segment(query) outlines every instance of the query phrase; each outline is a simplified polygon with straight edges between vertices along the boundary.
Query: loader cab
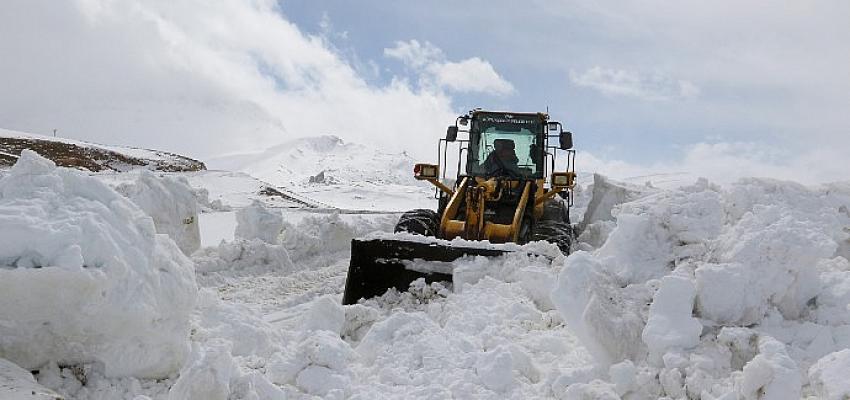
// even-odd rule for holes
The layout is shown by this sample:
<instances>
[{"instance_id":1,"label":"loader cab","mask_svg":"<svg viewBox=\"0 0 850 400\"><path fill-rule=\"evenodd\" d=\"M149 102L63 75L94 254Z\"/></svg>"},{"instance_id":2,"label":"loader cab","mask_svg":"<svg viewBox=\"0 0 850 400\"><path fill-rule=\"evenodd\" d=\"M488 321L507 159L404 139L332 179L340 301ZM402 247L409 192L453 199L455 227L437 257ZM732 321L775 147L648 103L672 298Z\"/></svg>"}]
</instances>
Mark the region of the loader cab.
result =
<instances>
[{"instance_id":1,"label":"loader cab","mask_svg":"<svg viewBox=\"0 0 850 400\"><path fill-rule=\"evenodd\" d=\"M545 151L545 134L546 118L545 114L527 114L479 112L472 114L470 119L469 140L466 161L466 175L489 178L494 177L505 177L515 179L540 179L544 177Z\"/></svg>"}]
</instances>

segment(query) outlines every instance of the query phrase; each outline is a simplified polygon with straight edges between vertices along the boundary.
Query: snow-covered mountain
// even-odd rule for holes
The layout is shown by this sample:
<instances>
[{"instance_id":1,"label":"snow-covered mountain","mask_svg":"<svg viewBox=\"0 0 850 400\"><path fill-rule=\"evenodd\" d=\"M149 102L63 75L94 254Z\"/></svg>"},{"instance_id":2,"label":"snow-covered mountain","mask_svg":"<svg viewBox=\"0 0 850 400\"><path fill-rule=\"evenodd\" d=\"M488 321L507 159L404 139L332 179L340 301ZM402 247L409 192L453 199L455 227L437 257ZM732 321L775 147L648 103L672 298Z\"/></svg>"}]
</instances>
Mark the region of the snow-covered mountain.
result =
<instances>
[{"instance_id":1,"label":"snow-covered mountain","mask_svg":"<svg viewBox=\"0 0 850 400\"><path fill-rule=\"evenodd\" d=\"M102 171L127 171L140 168L144 169L175 172L198 171L206 169L204 163L184 156L164 151L152 150L121 146L109 146L74 140L40 135L9 130L0 129L0 168L14 165L23 149L30 149L51 160L60 166L87 170L95 172Z\"/></svg>"},{"instance_id":2,"label":"snow-covered mountain","mask_svg":"<svg viewBox=\"0 0 850 400\"><path fill-rule=\"evenodd\" d=\"M243 172L262 180L294 191L316 200L336 207L375 210L406 210L412 208L430 206L434 188L426 183L415 181L412 176L413 165L418 161L433 161L429 160L415 160L406 153L393 153L357 143L347 143L335 135L321 136L297 139L274 146L262 152L228 155L207 160L211 168Z\"/></svg>"}]
</instances>

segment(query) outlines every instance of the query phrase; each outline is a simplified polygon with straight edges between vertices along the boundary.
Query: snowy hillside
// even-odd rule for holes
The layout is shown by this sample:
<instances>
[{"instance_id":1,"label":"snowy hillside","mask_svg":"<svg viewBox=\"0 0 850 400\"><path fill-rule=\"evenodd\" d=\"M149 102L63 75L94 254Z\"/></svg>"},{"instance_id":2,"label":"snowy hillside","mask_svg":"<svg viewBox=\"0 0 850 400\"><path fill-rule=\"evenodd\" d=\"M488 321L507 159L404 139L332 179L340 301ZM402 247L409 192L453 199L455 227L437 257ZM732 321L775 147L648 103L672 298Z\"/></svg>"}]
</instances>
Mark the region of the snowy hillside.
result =
<instances>
[{"instance_id":1,"label":"snowy hillside","mask_svg":"<svg viewBox=\"0 0 850 400\"><path fill-rule=\"evenodd\" d=\"M389 153L361 144L347 143L335 136L328 135L294 140L270 148L264 152L232 155L207 160L210 168L244 172L259 179L284 187L331 206L350 209L405 211L409 209L431 206L434 190L429 184L415 181L412 176L413 165L417 162L429 162L434 160L416 160L404 153Z\"/></svg>"},{"instance_id":2,"label":"snowy hillside","mask_svg":"<svg viewBox=\"0 0 850 400\"><path fill-rule=\"evenodd\" d=\"M204 170L206 166L202 162L183 156L163 151L142 149L120 146L108 146L66 139L0 129L0 168L7 167L13 165L23 149L31 149L52 160L61 166L87 170L95 172L100 171L126 171L138 168L162 171L195 171Z\"/></svg>"}]
</instances>

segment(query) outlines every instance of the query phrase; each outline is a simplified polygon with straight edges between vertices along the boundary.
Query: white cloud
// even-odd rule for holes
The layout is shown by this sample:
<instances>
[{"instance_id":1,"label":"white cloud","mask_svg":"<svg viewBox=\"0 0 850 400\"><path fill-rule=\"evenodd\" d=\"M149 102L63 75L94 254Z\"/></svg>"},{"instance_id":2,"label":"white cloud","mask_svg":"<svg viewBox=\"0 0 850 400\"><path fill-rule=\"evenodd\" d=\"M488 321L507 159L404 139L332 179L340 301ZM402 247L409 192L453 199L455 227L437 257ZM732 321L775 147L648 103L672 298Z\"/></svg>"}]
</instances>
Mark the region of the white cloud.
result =
<instances>
[{"instance_id":1,"label":"white cloud","mask_svg":"<svg viewBox=\"0 0 850 400\"><path fill-rule=\"evenodd\" d=\"M499 75L490 63L477 57L470 58L457 62L446 61L445 56L441 50L429 42L421 43L415 39L407 42L397 41L394 48L384 48L384 56L400 60L420 74L420 86L432 86L457 92L477 92L498 95L506 95L515 92L512 84Z\"/></svg>"},{"instance_id":2,"label":"white cloud","mask_svg":"<svg viewBox=\"0 0 850 400\"><path fill-rule=\"evenodd\" d=\"M694 84L684 80L677 80L658 73L647 74L634 71L603 68L596 65L582 73L570 71L570 81L576 85L594 89L606 95L633 97L652 101L694 98L699 95L700 89Z\"/></svg>"},{"instance_id":3,"label":"white cloud","mask_svg":"<svg viewBox=\"0 0 850 400\"><path fill-rule=\"evenodd\" d=\"M411 40L407 42L397 41L394 48L384 48L384 55L388 57L398 59L413 68L421 68L431 64L436 64L444 58L443 52L438 48L429 42L420 43L418 40Z\"/></svg>"},{"instance_id":4,"label":"white cloud","mask_svg":"<svg viewBox=\"0 0 850 400\"><path fill-rule=\"evenodd\" d=\"M261 149L297 137L333 133L351 141L380 143L381 147L396 150L406 149L425 158L432 155L433 145L456 115L451 106L451 97L436 87L413 88L400 79L383 86L372 86L320 36L306 35L284 17L273 0L180 1L122 1L95 0L60 2L37 1L0 3L0 25L5 27L0 39L0 77L0 127L46 134L56 127L60 133L77 139L163 148L203 158L220 153Z\"/></svg>"},{"instance_id":5,"label":"white cloud","mask_svg":"<svg viewBox=\"0 0 850 400\"><path fill-rule=\"evenodd\" d=\"M597 156L588 152L579 152L577 156L577 170L587 172L597 172L618 179L640 184L648 182L656 186L674 186L693 183L697 178L704 177L715 183L728 184L745 177L759 177L795 181L807 184L817 184L847 180L846 170L840 162L845 156L841 150L822 149L797 152L793 153L760 143L744 142L721 142L717 143L697 143L684 148L681 157L673 160L642 165Z\"/></svg>"},{"instance_id":6,"label":"white cloud","mask_svg":"<svg viewBox=\"0 0 850 400\"><path fill-rule=\"evenodd\" d=\"M429 71L435 76L437 82L441 87L445 87L458 92L480 92L501 95L511 94L514 90L512 85L498 74L490 63L476 57L458 62L447 62L440 64L435 64L429 67Z\"/></svg>"}]
</instances>

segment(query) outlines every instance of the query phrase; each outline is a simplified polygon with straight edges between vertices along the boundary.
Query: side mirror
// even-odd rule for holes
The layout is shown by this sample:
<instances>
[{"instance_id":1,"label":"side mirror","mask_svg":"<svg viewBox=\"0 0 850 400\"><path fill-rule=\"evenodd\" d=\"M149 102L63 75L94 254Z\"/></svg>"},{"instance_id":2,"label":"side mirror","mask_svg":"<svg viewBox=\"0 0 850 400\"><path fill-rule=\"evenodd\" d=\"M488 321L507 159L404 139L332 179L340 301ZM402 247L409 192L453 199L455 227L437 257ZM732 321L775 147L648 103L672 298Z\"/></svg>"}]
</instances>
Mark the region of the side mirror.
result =
<instances>
[{"instance_id":1,"label":"side mirror","mask_svg":"<svg viewBox=\"0 0 850 400\"><path fill-rule=\"evenodd\" d=\"M456 141L458 133L459 128L456 126L449 126L447 129L446 137L446 141L451 142L452 142Z\"/></svg>"},{"instance_id":2,"label":"side mirror","mask_svg":"<svg viewBox=\"0 0 850 400\"><path fill-rule=\"evenodd\" d=\"M567 132L562 131L559 136L559 139L560 149L565 150L571 149L573 147L572 134L572 133L567 131Z\"/></svg>"}]
</instances>

